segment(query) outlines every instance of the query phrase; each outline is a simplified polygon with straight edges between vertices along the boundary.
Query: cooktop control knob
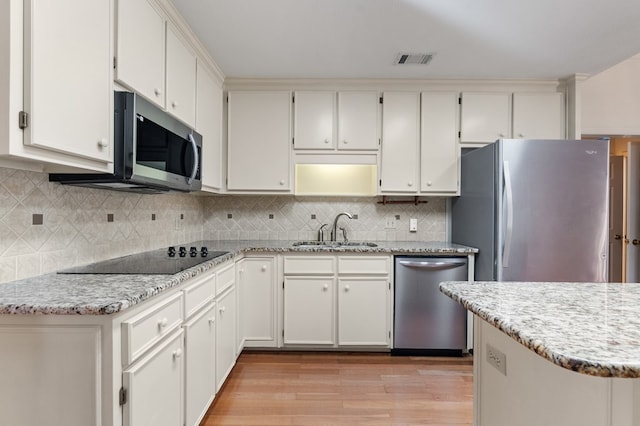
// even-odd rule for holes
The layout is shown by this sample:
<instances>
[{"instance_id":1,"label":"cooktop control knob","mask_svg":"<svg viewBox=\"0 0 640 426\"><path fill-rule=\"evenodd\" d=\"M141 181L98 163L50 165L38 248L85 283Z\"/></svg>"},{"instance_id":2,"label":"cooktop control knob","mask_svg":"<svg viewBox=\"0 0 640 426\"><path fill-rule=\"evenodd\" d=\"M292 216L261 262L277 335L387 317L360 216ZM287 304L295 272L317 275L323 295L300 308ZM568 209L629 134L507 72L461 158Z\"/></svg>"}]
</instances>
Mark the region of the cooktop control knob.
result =
<instances>
[{"instance_id":1,"label":"cooktop control knob","mask_svg":"<svg viewBox=\"0 0 640 426\"><path fill-rule=\"evenodd\" d=\"M206 246L202 246L204 247L201 247L201 256L203 257L207 257L208 255L208 248Z\"/></svg>"},{"instance_id":2,"label":"cooktop control knob","mask_svg":"<svg viewBox=\"0 0 640 426\"><path fill-rule=\"evenodd\" d=\"M186 247L179 247L179 256L181 257L185 257L186 255Z\"/></svg>"},{"instance_id":3,"label":"cooktop control knob","mask_svg":"<svg viewBox=\"0 0 640 426\"><path fill-rule=\"evenodd\" d=\"M195 246L191 246L189 251L190 257L196 257L197 255L197 248Z\"/></svg>"},{"instance_id":4,"label":"cooktop control knob","mask_svg":"<svg viewBox=\"0 0 640 426\"><path fill-rule=\"evenodd\" d=\"M169 257L175 257L176 251L175 247L173 246L169 246L168 249L167 253Z\"/></svg>"}]
</instances>

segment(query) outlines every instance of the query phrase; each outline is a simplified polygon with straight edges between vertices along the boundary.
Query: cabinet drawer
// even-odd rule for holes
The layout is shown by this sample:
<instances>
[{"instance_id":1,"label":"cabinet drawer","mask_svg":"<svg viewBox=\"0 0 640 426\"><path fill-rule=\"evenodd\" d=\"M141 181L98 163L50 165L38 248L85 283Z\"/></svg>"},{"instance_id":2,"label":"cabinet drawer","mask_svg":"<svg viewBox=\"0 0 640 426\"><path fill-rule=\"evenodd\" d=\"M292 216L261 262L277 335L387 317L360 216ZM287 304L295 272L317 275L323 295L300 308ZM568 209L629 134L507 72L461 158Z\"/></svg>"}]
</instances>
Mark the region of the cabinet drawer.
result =
<instances>
[{"instance_id":1,"label":"cabinet drawer","mask_svg":"<svg viewBox=\"0 0 640 426\"><path fill-rule=\"evenodd\" d=\"M331 256L284 256L284 273L288 275L297 275L301 274L306 275L317 275L334 274L335 268L335 258Z\"/></svg>"},{"instance_id":2,"label":"cabinet drawer","mask_svg":"<svg viewBox=\"0 0 640 426\"><path fill-rule=\"evenodd\" d=\"M338 256L338 274L345 274L379 275L381 274L386 275L390 273L390 258L387 256Z\"/></svg>"},{"instance_id":3,"label":"cabinet drawer","mask_svg":"<svg viewBox=\"0 0 640 426\"><path fill-rule=\"evenodd\" d=\"M212 301L215 296L216 288L215 283L216 285L215 273L211 272L205 274L205 276L197 278L196 282L190 285L183 290L184 294L184 305L185 319L191 316L203 306L209 302Z\"/></svg>"},{"instance_id":4,"label":"cabinet drawer","mask_svg":"<svg viewBox=\"0 0 640 426\"><path fill-rule=\"evenodd\" d=\"M172 331L181 326L183 315L183 294L180 292L172 296L122 323L122 348L123 364L128 365L134 361L157 342Z\"/></svg>"},{"instance_id":5,"label":"cabinet drawer","mask_svg":"<svg viewBox=\"0 0 640 426\"><path fill-rule=\"evenodd\" d=\"M217 271L216 276L216 295L219 295L225 290L234 284L235 280L235 263L231 263Z\"/></svg>"}]
</instances>

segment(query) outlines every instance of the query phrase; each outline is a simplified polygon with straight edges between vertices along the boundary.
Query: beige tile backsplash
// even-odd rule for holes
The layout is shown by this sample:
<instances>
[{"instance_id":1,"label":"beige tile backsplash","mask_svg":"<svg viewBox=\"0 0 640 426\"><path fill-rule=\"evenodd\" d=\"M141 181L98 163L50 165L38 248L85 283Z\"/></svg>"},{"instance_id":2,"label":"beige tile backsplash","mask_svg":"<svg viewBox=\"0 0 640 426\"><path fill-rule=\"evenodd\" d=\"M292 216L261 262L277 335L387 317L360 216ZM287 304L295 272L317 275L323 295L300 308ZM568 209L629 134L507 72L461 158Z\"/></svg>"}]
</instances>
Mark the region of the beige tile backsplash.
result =
<instances>
[{"instance_id":1,"label":"beige tile backsplash","mask_svg":"<svg viewBox=\"0 0 640 426\"><path fill-rule=\"evenodd\" d=\"M0 168L0 283L33 276L73 266L200 239L261 240L284 240L315 239L321 223L331 223L337 213L345 211L359 216L356 220L341 219L341 226L346 226L350 240L414 241L431 240L442 241L446 238L445 199L432 198L427 204L404 204L384 205L376 204L377 198L310 198L287 196L198 196L176 193L157 195L143 195L65 186L48 182L47 174L4 168ZM409 233L409 217L418 219L418 233ZM385 229L386 217L396 217L396 229ZM42 225L34 224L34 214L42 214ZM108 221L109 215L113 215L113 222Z\"/></svg>"}]
</instances>

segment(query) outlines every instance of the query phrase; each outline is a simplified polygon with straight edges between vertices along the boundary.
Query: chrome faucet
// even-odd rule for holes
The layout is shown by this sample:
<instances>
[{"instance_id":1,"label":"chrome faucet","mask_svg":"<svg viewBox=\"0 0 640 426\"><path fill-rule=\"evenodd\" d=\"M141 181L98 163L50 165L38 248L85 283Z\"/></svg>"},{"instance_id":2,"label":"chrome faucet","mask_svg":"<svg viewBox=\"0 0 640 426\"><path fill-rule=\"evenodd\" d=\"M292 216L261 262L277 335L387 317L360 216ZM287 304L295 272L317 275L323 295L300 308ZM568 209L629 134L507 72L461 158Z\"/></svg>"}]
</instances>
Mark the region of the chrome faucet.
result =
<instances>
[{"instance_id":1,"label":"chrome faucet","mask_svg":"<svg viewBox=\"0 0 640 426\"><path fill-rule=\"evenodd\" d=\"M323 242L324 240L324 228L329 225L327 224L322 224L319 229L318 232L317 239L319 242Z\"/></svg>"},{"instance_id":2,"label":"chrome faucet","mask_svg":"<svg viewBox=\"0 0 640 426\"><path fill-rule=\"evenodd\" d=\"M337 214L336 216L333 223L332 227L330 240L333 241L337 241L337 225L338 221L341 216L345 216L349 218L349 219L353 219L353 217L350 213L344 212Z\"/></svg>"}]
</instances>

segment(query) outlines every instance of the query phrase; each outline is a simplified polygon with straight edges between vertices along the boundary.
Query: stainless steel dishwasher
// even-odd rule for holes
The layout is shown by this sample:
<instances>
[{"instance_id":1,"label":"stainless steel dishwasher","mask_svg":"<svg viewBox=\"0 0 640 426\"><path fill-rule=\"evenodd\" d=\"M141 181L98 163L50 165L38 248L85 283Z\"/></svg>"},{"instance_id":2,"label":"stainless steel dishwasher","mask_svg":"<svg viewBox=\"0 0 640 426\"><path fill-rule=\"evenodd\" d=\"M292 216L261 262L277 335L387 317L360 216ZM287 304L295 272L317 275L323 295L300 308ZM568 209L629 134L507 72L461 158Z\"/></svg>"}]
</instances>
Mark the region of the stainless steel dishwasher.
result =
<instances>
[{"instance_id":1,"label":"stainless steel dishwasher","mask_svg":"<svg viewBox=\"0 0 640 426\"><path fill-rule=\"evenodd\" d=\"M466 311L462 306L439 291L439 283L443 281L464 281L468 279L467 257L435 257L395 256L394 331L394 343L392 354L408 354L459 355L466 349L466 340L467 316Z\"/></svg>"}]
</instances>

